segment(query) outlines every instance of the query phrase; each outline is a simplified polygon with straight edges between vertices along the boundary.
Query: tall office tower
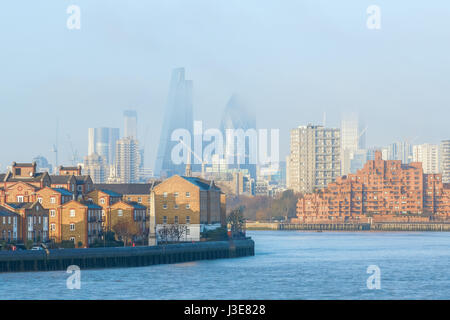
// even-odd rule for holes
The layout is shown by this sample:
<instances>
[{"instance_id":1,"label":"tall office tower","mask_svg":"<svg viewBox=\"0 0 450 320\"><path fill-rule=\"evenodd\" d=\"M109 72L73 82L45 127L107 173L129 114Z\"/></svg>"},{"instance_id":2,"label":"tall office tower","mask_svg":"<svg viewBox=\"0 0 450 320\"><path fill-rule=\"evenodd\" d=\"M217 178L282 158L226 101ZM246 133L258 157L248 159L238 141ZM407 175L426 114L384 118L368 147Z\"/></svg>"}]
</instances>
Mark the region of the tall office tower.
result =
<instances>
[{"instance_id":1,"label":"tall office tower","mask_svg":"<svg viewBox=\"0 0 450 320\"><path fill-rule=\"evenodd\" d=\"M443 183L450 183L450 140L445 140L441 142L440 149L440 168L442 175L442 179Z\"/></svg>"},{"instance_id":2,"label":"tall office tower","mask_svg":"<svg viewBox=\"0 0 450 320\"><path fill-rule=\"evenodd\" d=\"M340 149L340 130L333 128L326 128L319 126L308 125L299 127L291 130L290 139L290 154L288 160L287 168L289 169L288 188L292 189L296 192L309 193L327 186L329 182L334 182L341 172Z\"/></svg>"},{"instance_id":3,"label":"tall office tower","mask_svg":"<svg viewBox=\"0 0 450 320\"><path fill-rule=\"evenodd\" d=\"M252 142L250 131L256 133L256 119L254 115L248 112L236 95L233 95L228 102L225 108L222 118L220 128L224 138L224 153L229 169L247 169L252 179L256 179L256 171L257 163L250 154L252 150L257 150L257 146L250 144L256 144L256 142ZM230 129L235 131L242 129L245 135L243 142L245 144L244 149L244 154L239 154L238 139L233 136L231 140L227 138L227 130L231 130ZM249 132L249 136L245 134Z\"/></svg>"},{"instance_id":4,"label":"tall office tower","mask_svg":"<svg viewBox=\"0 0 450 320\"><path fill-rule=\"evenodd\" d=\"M120 183L136 183L139 181L139 177L140 157L138 141L133 139L129 137L125 137L117 141L116 148L116 160L115 171L116 177Z\"/></svg>"},{"instance_id":5,"label":"tall office tower","mask_svg":"<svg viewBox=\"0 0 450 320\"><path fill-rule=\"evenodd\" d=\"M106 165L113 165L115 160L115 153L116 143L119 138L119 128L89 128L88 147L88 155L96 154L100 156L104 159Z\"/></svg>"},{"instance_id":6,"label":"tall office tower","mask_svg":"<svg viewBox=\"0 0 450 320\"><path fill-rule=\"evenodd\" d=\"M431 144L424 144L420 145L413 145L413 157L412 162L422 162L423 172L426 174L435 174L439 173L439 146Z\"/></svg>"},{"instance_id":7,"label":"tall office tower","mask_svg":"<svg viewBox=\"0 0 450 320\"><path fill-rule=\"evenodd\" d=\"M163 177L169 177L175 174L184 175L186 163L176 164L172 161L171 155L172 149L180 142L176 141L172 141L171 136L174 131L178 129L184 129L191 133L191 149L193 149L193 113L192 90L192 81L185 79L185 72L184 68L173 69L163 123L154 171L155 175ZM193 163L191 155L188 155L191 159L190 163Z\"/></svg>"},{"instance_id":8,"label":"tall office tower","mask_svg":"<svg viewBox=\"0 0 450 320\"><path fill-rule=\"evenodd\" d=\"M107 175L108 175L107 171L107 167L104 158L95 153L89 155L84 158L84 166L83 171L84 169L85 174L90 176L94 183L98 184L106 182Z\"/></svg>"},{"instance_id":9,"label":"tall office tower","mask_svg":"<svg viewBox=\"0 0 450 320\"><path fill-rule=\"evenodd\" d=\"M341 166L341 174L346 175L349 173L354 173L358 169L362 168L366 160L363 155L365 153L358 151L365 149L365 133L366 129L363 126L357 115L353 113L349 114L345 114L342 118L341 123L341 157L342 161ZM362 164L359 160L363 160ZM352 166L352 161L354 165Z\"/></svg>"},{"instance_id":10,"label":"tall office tower","mask_svg":"<svg viewBox=\"0 0 450 320\"><path fill-rule=\"evenodd\" d=\"M130 137L133 139L137 140L137 112L134 110L126 110L124 113L124 137Z\"/></svg>"},{"instance_id":11,"label":"tall office tower","mask_svg":"<svg viewBox=\"0 0 450 320\"><path fill-rule=\"evenodd\" d=\"M382 149L382 159L385 160L401 160L403 164L408 164L413 161L413 156L412 147L410 143L406 141L402 141L404 142L397 142L393 143L386 147Z\"/></svg>"}]
</instances>

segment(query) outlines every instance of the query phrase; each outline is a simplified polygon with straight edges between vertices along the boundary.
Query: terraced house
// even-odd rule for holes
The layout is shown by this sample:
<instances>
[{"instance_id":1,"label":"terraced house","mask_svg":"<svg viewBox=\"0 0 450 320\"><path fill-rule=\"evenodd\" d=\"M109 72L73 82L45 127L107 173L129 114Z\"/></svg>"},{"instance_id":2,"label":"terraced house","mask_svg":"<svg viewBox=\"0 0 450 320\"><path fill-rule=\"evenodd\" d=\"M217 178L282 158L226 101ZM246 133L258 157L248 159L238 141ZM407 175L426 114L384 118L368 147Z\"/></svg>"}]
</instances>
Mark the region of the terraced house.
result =
<instances>
[{"instance_id":1,"label":"terraced house","mask_svg":"<svg viewBox=\"0 0 450 320\"><path fill-rule=\"evenodd\" d=\"M20 222L21 229L18 229L19 237L24 241L33 241L33 243L45 242L48 241L48 231L49 225L48 210L43 208L43 206L37 201L33 203L8 203L3 206L12 211L18 214L21 219L21 224Z\"/></svg>"},{"instance_id":2,"label":"terraced house","mask_svg":"<svg viewBox=\"0 0 450 320\"><path fill-rule=\"evenodd\" d=\"M101 240L103 230L102 229L102 208L94 203L89 201L81 202L73 200L62 205L61 230L61 240L74 242L77 247L87 247L97 241Z\"/></svg>"},{"instance_id":3,"label":"terraced house","mask_svg":"<svg viewBox=\"0 0 450 320\"><path fill-rule=\"evenodd\" d=\"M23 242L23 238L22 229L23 220L19 214L2 206L0 206L0 241L4 241L9 243L14 242Z\"/></svg>"}]
</instances>

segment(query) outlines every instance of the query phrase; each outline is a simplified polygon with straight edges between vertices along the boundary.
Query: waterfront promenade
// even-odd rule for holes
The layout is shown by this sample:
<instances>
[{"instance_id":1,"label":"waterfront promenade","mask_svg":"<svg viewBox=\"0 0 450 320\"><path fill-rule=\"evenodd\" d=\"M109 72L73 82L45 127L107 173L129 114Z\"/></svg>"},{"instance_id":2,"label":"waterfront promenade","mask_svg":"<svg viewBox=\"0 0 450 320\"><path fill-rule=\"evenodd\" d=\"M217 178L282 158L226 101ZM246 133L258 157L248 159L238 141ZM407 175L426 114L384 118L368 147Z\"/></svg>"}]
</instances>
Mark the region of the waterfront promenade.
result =
<instances>
[{"instance_id":1,"label":"waterfront promenade","mask_svg":"<svg viewBox=\"0 0 450 320\"><path fill-rule=\"evenodd\" d=\"M246 222L246 230L294 230L317 231L440 231L450 231L450 222L417 222L413 223L401 222L387 222L365 223L316 223L300 224L273 222Z\"/></svg>"},{"instance_id":2,"label":"waterfront promenade","mask_svg":"<svg viewBox=\"0 0 450 320\"><path fill-rule=\"evenodd\" d=\"M241 257L254 255L254 241L249 238L240 240L200 242L192 243L173 244L154 246L130 247L100 248L76 249L67 249L49 250L48 253L44 250L34 251L0 251L0 272L46 271L66 270L69 265L76 265L83 269L102 268L129 267L136 267L160 264L166 264L179 263L200 260L208 260Z\"/></svg>"}]
</instances>

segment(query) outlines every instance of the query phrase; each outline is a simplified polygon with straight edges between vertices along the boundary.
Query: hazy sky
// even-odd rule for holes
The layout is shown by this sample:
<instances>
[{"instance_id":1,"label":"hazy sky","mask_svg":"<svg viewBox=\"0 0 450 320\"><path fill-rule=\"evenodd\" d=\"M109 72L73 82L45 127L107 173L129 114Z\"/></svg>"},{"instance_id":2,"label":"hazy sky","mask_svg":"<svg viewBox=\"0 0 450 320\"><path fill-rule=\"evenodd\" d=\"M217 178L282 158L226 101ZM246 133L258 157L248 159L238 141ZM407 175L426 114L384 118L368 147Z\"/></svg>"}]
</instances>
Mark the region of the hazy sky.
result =
<instances>
[{"instance_id":1,"label":"hazy sky","mask_svg":"<svg viewBox=\"0 0 450 320\"><path fill-rule=\"evenodd\" d=\"M415 139L413 143L436 142L450 138L450 1L398 0L394 1L246 0L200 0L116 1L108 0L34 1L13 0L4 2L0 8L0 80L1 136L0 171L13 161L29 161L39 154L54 162L51 148L55 141L57 117L60 124L59 136L60 162L68 163L70 156L69 134L80 156L87 153L87 128L104 126L123 128L123 110L132 108L138 111L139 135L146 148L146 165L153 167L160 133L171 70L176 67L186 67L186 78L194 81L194 119L203 120L207 127L217 127L226 102L233 93L238 93L256 113L258 128L280 128L282 157L288 153L289 128L310 123L322 123L323 112L327 112L327 125L338 126L341 112L357 111L368 127L367 145L383 145L402 139ZM367 7L373 3L381 8L381 30L371 30L366 27ZM81 7L81 30L68 30L66 9L71 3Z\"/></svg>"}]
</instances>

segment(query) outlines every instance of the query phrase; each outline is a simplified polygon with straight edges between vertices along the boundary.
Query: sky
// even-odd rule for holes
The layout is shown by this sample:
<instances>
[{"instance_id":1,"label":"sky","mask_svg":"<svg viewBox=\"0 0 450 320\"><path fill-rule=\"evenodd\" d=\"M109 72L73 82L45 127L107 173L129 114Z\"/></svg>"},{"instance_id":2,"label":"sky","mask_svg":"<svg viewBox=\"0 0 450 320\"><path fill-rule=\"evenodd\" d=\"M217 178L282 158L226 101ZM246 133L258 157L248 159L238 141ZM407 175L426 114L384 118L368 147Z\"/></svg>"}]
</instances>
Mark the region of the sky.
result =
<instances>
[{"instance_id":1,"label":"sky","mask_svg":"<svg viewBox=\"0 0 450 320\"><path fill-rule=\"evenodd\" d=\"M0 11L0 101L2 137L0 141L0 172L13 162L29 162L39 154L54 162L54 155L51 150L56 139L58 123L59 164L70 164L72 145L81 157L87 154L88 127L119 127L123 134L123 110L134 109L138 112L138 132L140 143L145 146L145 163L148 168L154 165L171 73L174 68L185 67L187 79L194 80L194 119L203 121L206 128L218 128L223 110L230 96L236 92L245 102L245 106L256 114L258 128L280 129L280 154L283 159L289 152L289 130L300 125L321 124L325 112L328 126L338 127L342 113L357 112L367 127L366 140L368 146L382 146L402 139L418 143L435 143L450 138L449 120L450 116L450 1L399 0L395 1L336 0L155 0L151 1L131 0L52 0L32 1L17 0L3 2ZM367 29L367 7L377 4L381 11L381 29ZM69 30L65 24L70 15L66 11L69 5L78 5L81 11L79 30Z\"/></svg>"}]
</instances>

